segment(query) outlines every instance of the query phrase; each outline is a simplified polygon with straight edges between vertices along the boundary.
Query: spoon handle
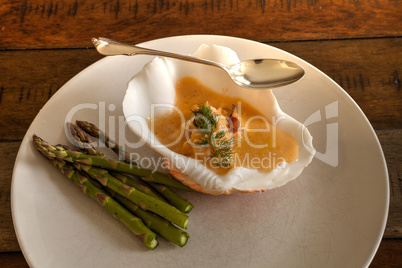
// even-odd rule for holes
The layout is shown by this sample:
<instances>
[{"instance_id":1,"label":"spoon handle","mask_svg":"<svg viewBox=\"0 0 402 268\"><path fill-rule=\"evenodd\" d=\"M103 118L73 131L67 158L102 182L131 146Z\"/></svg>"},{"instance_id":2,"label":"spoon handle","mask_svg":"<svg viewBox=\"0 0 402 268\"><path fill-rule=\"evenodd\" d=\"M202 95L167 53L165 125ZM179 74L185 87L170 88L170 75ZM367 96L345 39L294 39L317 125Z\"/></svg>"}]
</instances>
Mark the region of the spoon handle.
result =
<instances>
[{"instance_id":1,"label":"spoon handle","mask_svg":"<svg viewBox=\"0 0 402 268\"><path fill-rule=\"evenodd\" d=\"M106 56L121 55L126 55L130 56L139 54L152 55L173 58L193 62L209 65L227 70L227 67L219 63L207 60L197 58L185 55L149 49L133 45L126 44L102 37L97 38L92 38L92 42L95 47L99 53Z\"/></svg>"}]
</instances>

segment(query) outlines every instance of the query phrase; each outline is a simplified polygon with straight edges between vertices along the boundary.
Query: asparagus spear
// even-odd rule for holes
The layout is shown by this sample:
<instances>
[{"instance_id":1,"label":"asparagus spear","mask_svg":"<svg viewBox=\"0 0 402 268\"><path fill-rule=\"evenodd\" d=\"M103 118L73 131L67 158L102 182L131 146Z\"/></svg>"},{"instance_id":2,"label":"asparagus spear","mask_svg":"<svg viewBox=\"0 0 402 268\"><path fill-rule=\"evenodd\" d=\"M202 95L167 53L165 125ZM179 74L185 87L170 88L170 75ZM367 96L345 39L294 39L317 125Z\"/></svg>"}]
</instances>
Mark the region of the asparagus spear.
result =
<instances>
[{"instance_id":1,"label":"asparagus spear","mask_svg":"<svg viewBox=\"0 0 402 268\"><path fill-rule=\"evenodd\" d=\"M125 155L124 160L127 163L131 163L127 153L124 150L124 149L111 139L110 139L108 135L100 130L93 124L88 122L82 121L77 121L77 124L81 127L78 127L71 123L68 125L71 129L74 136L78 139L83 142L87 142L91 143L90 139L85 135L84 135L78 131L82 128L90 135L94 136L98 136L107 146L112 148L114 152L118 155L122 153ZM172 191L171 189L164 185L157 184L152 182L153 181L151 178L150 186L154 189L173 205L181 211L185 213L189 213L192 209L194 205L184 199L179 195ZM136 180L135 177L128 177L122 174L116 173L111 174L120 180L124 183L136 188L155 197L157 197L149 187L139 179ZM150 179L144 178L145 181ZM91 151L88 153L91 154Z\"/></svg>"},{"instance_id":2,"label":"asparagus spear","mask_svg":"<svg viewBox=\"0 0 402 268\"><path fill-rule=\"evenodd\" d=\"M88 134L79 127L72 123L68 122L67 121L66 126L67 131L69 131L69 135L73 138L74 145L80 149L84 150L87 154L92 155L103 155L103 153L97 150ZM154 197L162 199L158 195L154 193L146 183L139 179L135 179L138 177L133 177L127 178L129 176L114 172L110 174L124 183ZM62 146L65 150L71 150L66 146Z\"/></svg>"},{"instance_id":3,"label":"asparagus spear","mask_svg":"<svg viewBox=\"0 0 402 268\"><path fill-rule=\"evenodd\" d=\"M116 193L111 190L106 188L105 191L115 200L133 214L139 217L148 228L156 232L161 235L168 240L182 247L187 243L189 237L188 233L176 227L168 221L157 215L146 211L140 208L139 206L120 195ZM54 164L54 165L59 167L63 174L69 171L65 169L61 169L62 165L59 164L63 162L63 165L68 165L64 160L58 159L50 159ZM92 183L91 188L95 187L99 188L103 187L99 184L97 185L91 180L88 182L84 181L87 185ZM74 173L71 177L69 172L66 176L75 181L73 182L80 183L85 180L78 181L74 179L76 176ZM73 169L80 177L85 175L78 173L76 169L70 165L69 167ZM87 191L87 195L91 193L91 191ZM89 188L86 185L84 189ZM146 238L143 236L139 238ZM85 179L89 179L86 176ZM98 192L101 192L100 188Z\"/></svg>"},{"instance_id":4,"label":"asparagus spear","mask_svg":"<svg viewBox=\"0 0 402 268\"><path fill-rule=\"evenodd\" d=\"M185 213L189 213L194 206L189 202L174 192L166 186L155 183L150 182L149 185L144 182L139 178L137 177L114 172L110 174L124 183L152 196L161 199L158 195L154 193L149 186L150 185L153 189L159 193L167 200L173 205L181 211ZM67 123L66 125L68 130L70 130L71 134L78 143L80 148L85 148L88 154L93 155L101 155L103 154L95 149L89 136L79 127L72 123ZM108 143L106 144L117 144L111 139L110 139L106 133L102 132L94 125L90 123L82 121L77 121L89 131L93 135L100 134ZM113 151L117 154L117 150ZM124 161L127 162L127 157Z\"/></svg>"},{"instance_id":5,"label":"asparagus spear","mask_svg":"<svg viewBox=\"0 0 402 268\"><path fill-rule=\"evenodd\" d=\"M47 149L41 145L41 143L34 134L34 143L36 148L47 158L52 162L54 166L58 167L60 171L77 185L80 186L84 193L88 195L95 200L117 219L122 223L144 243L148 248L153 249L158 245L155 233L151 231L148 227L144 225L140 218L134 216L128 211L102 190L95 186L86 176L79 172L73 167L65 161L61 159L55 159Z\"/></svg>"},{"instance_id":6,"label":"asparagus spear","mask_svg":"<svg viewBox=\"0 0 402 268\"><path fill-rule=\"evenodd\" d=\"M96 137L109 148L113 150L119 157L120 160L124 160L127 163L132 163L130 155L118 144L102 131L97 127L93 124L89 122L76 120L76 124L81 128L90 135L94 137Z\"/></svg>"},{"instance_id":7,"label":"asparagus spear","mask_svg":"<svg viewBox=\"0 0 402 268\"><path fill-rule=\"evenodd\" d=\"M85 151L87 154L92 155L103 155L103 153L97 150L93 144L93 142L87 133L86 133L81 129L72 123L68 122L66 124L66 130L68 133L68 137L71 143L76 147L80 149Z\"/></svg>"},{"instance_id":8,"label":"asparagus spear","mask_svg":"<svg viewBox=\"0 0 402 268\"><path fill-rule=\"evenodd\" d=\"M99 137L100 140L105 143L106 146L110 148L119 156L124 155L124 161L127 163L132 163L129 155L125 152L123 148L110 138L107 134L103 132L93 124L85 121L77 121L77 125L90 135L95 137ZM189 202L181 197L166 186L155 183L155 178L146 178L146 177L142 180L149 182L149 185L155 189L158 192L165 198L180 210L186 213L190 212L194 206ZM127 183L130 179L126 177L123 182Z\"/></svg>"},{"instance_id":9,"label":"asparagus spear","mask_svg":"<svg viewBox=\"0 0 402 268\"><path fill-rule=\"evenodd\" d=\"M84 171L93 178L99 181L103 185L122 195L142 208L153 212L161 216L182 228L186 228L188 221L188 216L172 206L158 199L148 195L138 190L123 183L109 174L108 171L97 167L81 163L77 160L76 156L84 155L79 152L66 150L60 146L53 146L43 140L37 136L34 136L34 141L43 151L47 150L47 157L52 159L56 158L60 158L65 161L72 162L77 169ZM96 159L99 157L93 156L89 156Z\"/></svg>"},{"instance_id":10,"label":"asparagus spear","mask_svg":"<svg viewBox=\"0 0 402 268\"><path fill-rule=\"evenodd\" d=\"M181 211L185 213L189 213L192 209L195 206L189 202L176 193L166 186L160 184L149 182L148 184L164 198L170 202L174 206ZM111 175L115 177L124 183L152 196L161 199L158 195L154 193L148 185L140 179L134 176L127 175L119 173L111 173Z\"/></svg>"},{"instance_id":11,"label":"asparagus spear","mask_svg":"<svg viewBox=\"0 0 402 268\"><path fill-rule=\"evenodd\" d=\"M113 140L105 133L102 131L95 125L89 122L83 121L78 121L77 119L77 125L91 136L98 137L107 147L112 149L119 157L120 155L120 159L124 159L125 162L129 164L134 164L129 155L126 151ZM163 178L159 178L158 175L157 175L142 179L148 182L153 182L160 183L166 185L160 181ZM164 190L165 193L166 191L166 186ZM159 190L156 191L160 192Z\"/></svg>"},{"instance_id":12,"label":"asparagus spear","mask_svg":"<svg viewBox=\"0 0 402 268\"><path fill-rule=\"evenodd\" d=\"M148 195L133 187L127 185L123 183L114 177L109 174L106 170L96 167L78 163L74 163L76 168L85 172L93 178L97 180L104 186L114 191L140 206L143 209L151 211L168 220L182 228L186 228L188 221L188 216L180 211L175 207L168 204L161 200Z\"/></svg>"},{"instance_id":13,"label":"asparagus spear","mask_svg":"<svg viewBox=\"0 0 402 268\"><path fill-rule=\"evenodd\" d=\"M83 153L78 151L68 150L60 146L57 147L51 146L53 148L52 154L56 157L62 158L68 162L85 164L102 168L118 172L126 173L142 177L146 177L150 181L174 187L180 189L188 191L193 191L192 189L178 181L171 175L158 172L153 172L150 170L139 167L135 165L129 164L122 162L113 160L101 155L96 156ZM50 146L47 143L42 146Z\"/></svg>"},{"instance_id":14,"label":"asparagus spear","mask_svg":"<svg viewBox=\"0 0 402 268\"><path fill-rule=\"evenodd\" d=\"M194 205L186 200L166 186L164 185L154 183L150 182L149 184L160 194L174 206L181 211L185 213L188 213L193 209Z\"/></svg>"},{"instance_id":15,"label":"asparagus spear","mask_svg":"<svg viewBox=\"0 0 402 268\"><path fill-rule=\"evenodd\" d=\"M96 180L90 180L99 188L101 188L129 211L140 218L141 218L148 228L163 236L166 239L172 242L181 247L185 245L190 237L188 233L178 228L174 225L165 219L155 214L142 209L139 206L127 199L110 189L103 186Z\"/></svg>"},{"instance_id":16,"label":"asparagus spear","mask_svg":"<svg viewBox=\"0 0 402 268\"><path fill-rule=\"evenodd\" d=\"M183 247L187 242L189 237L188 233L176 227L168 221L159 216L142 209L139 206L120 195L114 192L109 189L111 191L111 195L115 200L121 204L128 210L143 220L143 221L149 228L162 236L168 240L172 242L181 247Z\"/></svg>"},{"instance_id":17,"label":"asparagus spear","mask_svg":"<svg viewBox=\"0 0 402 268\"><path fill-rule=\"evenodd\" d=\"M164 200L163 199L151 190L151 188L139 179L137 179L128 175L123 174L121 173L111 172L110 174L125 184L135 188L149 195L159 199L162 200Z\"/></svg>"}]
</instances>

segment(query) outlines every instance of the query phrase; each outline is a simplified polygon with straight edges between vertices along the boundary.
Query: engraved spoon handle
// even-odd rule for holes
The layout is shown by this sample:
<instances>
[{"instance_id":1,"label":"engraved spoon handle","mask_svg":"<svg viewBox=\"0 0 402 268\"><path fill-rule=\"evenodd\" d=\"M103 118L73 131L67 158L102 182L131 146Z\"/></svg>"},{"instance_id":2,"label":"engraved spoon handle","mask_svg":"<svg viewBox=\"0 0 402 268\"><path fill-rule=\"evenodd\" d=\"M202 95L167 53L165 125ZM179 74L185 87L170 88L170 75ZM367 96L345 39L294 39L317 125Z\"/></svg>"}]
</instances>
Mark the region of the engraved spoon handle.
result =
<instances>
[{"instance_id":1,"label":"engraved spoon handle","mask_svg":"<svg viewBox=\"0 0 402 268\"><path fill-rule=\"evenodd\" d=\"M122 43L103 37L97 38L92 38L92 42L95 47L99 53L106 56L121 55L126 55L130 56L140 54L159 56L172 58L209 65L216 67L221 68L227 71L227 67L225 65L215 62L184 55L161 51L140 47L135 45L131 45Z\"/></svg>"}]
</instances>

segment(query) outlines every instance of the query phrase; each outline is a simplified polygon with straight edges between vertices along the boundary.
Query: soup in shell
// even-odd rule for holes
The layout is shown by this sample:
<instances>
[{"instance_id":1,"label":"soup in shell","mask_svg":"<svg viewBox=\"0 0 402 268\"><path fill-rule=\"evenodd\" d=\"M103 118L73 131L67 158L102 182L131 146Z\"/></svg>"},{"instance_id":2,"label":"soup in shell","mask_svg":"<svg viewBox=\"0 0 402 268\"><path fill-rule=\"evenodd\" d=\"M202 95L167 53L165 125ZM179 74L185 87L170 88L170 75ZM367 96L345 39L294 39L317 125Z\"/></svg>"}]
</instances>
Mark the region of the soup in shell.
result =
<instances>
[{"instance_id":1,"label":"soup in shell","mask_svg":"<svg viewBox=\"0 0 402 268\"><path fill-rule=\"evenodd\" d=\"M299 176L303 170L311 161L315 152L312 145L312 137L306 127L281 110L275 97L270 90L254 90L243 88L235 84L222 70L208 66L171 59L163 58L155 58L129 81L127 90L123 103L123 110L128 124L132 131L144 140L148 146L164 158L166 166L174 176L185 184L198 191L211 194L229 194L233 192L259 192L281 186ZM248 127L252 130L257 129L270 132L271 138L268 148L255 136L257 131L250 131L248 137L252 145L258 145L246 147L246 140L234 146L233 155L230 167L224 167L203 161L193 155L184 152L177 149L183 147L183 138L187 132L186 122L191 122L191 111L200 104L204 104L213 108L223 110L232 105L242 109L253 110L252 115L261 117L266 126ZM240 62L235 52L228 48L214 45L210 46L202 45L193 56L223 63L229 65ZM182 120L168 124L169 115L184 115ZM240 152L243 147L243 158L238 158L242 164L236 163L236 150ZM270 157L266 160L264 165L263 157L270 153ZM243 117L241 126L245 127L246 121ZM229 117L227 111L221 117ZM244 156L248 154L249 158L245 160ZM208 161L208 154L203 159ZM276 139L272 141L272 133ZM271 146L274 141L277 146ZM261 161L258 166L258 156Z\"/></svg>"}]
</instances>

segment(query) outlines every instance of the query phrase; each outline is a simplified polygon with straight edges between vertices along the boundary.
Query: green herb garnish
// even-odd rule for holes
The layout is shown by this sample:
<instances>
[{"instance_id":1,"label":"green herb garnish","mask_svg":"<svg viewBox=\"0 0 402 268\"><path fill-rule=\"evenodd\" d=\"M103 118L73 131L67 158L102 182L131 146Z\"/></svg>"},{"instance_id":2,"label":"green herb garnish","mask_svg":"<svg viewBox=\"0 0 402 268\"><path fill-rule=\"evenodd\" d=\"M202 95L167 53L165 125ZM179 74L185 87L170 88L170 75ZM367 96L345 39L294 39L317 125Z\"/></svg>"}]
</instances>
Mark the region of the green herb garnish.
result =
<instances>
[{"instance_id":1,"label":"green herb garnish","mask_svg":"<svg viewBox=\"0 0 402 268\"><path fill-rule=\"evenodd\" d=\"M211 148L211 153L210 155L212 164L221 167L230 168L230 162L232 158L234 141L233 137L229 139L225 137L227 131L221 130L216 131L217 125L221 116L213 113L210 106L206 106L205 104L199 104L196 110L191 110L194 115L193 124L198 130L202 134L200 140L194 143L194 145L203 147L210 146Z\"/></svg>"}]
</instances>

